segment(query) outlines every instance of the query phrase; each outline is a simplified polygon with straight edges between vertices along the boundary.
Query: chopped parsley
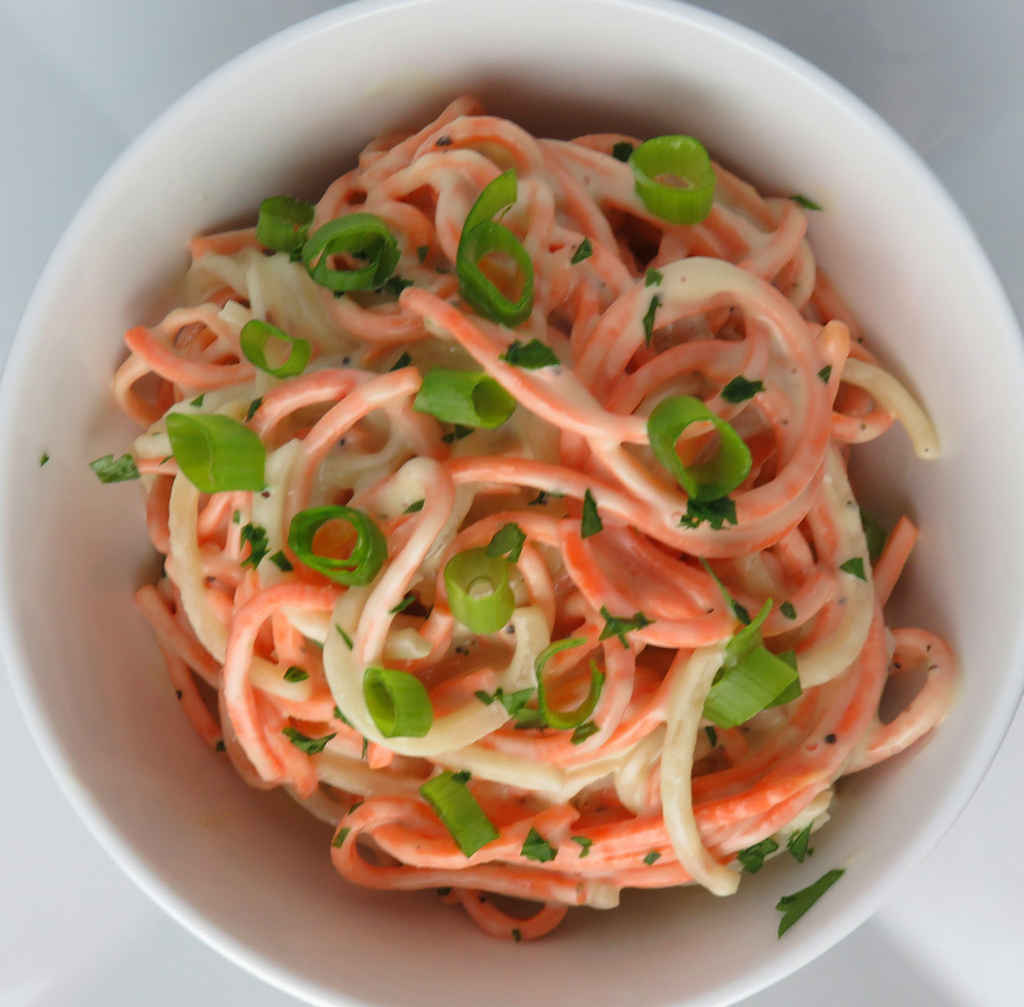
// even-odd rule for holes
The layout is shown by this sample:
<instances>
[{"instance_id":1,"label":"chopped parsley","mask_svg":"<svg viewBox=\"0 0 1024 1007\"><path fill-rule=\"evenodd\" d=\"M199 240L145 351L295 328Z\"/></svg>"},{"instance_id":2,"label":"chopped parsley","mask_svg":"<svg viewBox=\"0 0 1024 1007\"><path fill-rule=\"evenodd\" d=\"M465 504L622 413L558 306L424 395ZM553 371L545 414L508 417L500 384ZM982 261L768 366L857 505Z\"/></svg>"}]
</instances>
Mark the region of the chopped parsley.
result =
<instances>
[{"instance_id":1,"label":"chopped parsley","mask_svg":"<svg viewBox=\"0 0 1024 1007\"><path fill-rule=\"evenodd\" d=\"M517 339L512 342L500 358L510 364L524 369L535 370L550 366L557 366L561 363L558 358L548 345L535 338L524 344Z\"/></svg>"},{"instance_id":2,"label":"chopped parsley","mask_svg":"<svg viewBox=\"0 0 1024 1007\"><path fill-rule=\"evenodd\" d=\"M811 834L811 824L809 823L806 827L797 832L791 833L787 840L787 850L798 862L803 863L806 857L813 854L813 849L809 849L809 841Z\"/></svg>"},{"instance_id":3,"label":"chopped parsley","mask_svg":"<svg viewBox=\"0 0 1024 1007\"><path fill-rule=\"evenodd\" d=\"M339 720L347 726L351 728L353 726L349 720L336 704L333 709L333 714L335 718Z\"/></svg>"},{"instance_id":4,"label":"chopped parsley","mask_svg":"<svg viewBox=\"0 0 1024 1007\"><path fill-rule=\"evenodd\" d=\"M581 520L581 537L585 539L603 530L603 523L597 509L596 501L589 487L585 492Z\"/></svg>"},{"instance_id":5,"label":"chopped parsley","mask_svg":"<svg viewBox=\"0 0 1024 1007\"><path fill-rule=\"evenodd\" d=\"M737 852L737 859L745 872L753 874L758 872L763 866L766 857L779 849L778 843L773 838L766 838L760 842Z\"/></svg>"},{"instance_id":6,"label":"chopped parsley","mask_svg":"<svg viewBox=\"0 0 1024 1007\"><path fill-rule=\"evenodd\" d=\"M735 526L737 522L735 502L729 496L724 496L715 500L703 501L692 498L687 499L687 510L680 520L681 525L691 528L697 528L704 522L708 523L713 530L721 530L725 521Z\"/></svg>"},{"instance_id":7,"label":"chopped parsley","mask_svg":"<svg viewBox=\"0 0 1024 1007\"><path fill-rule=\"evenodd\" d=\"M718 745L717 732L713 726L707 725L704 729L709 743L712 748L716 748Z\"/></svg>"},{"instance_id":8,"label":"chopped parsley","mask_svg":"<svg viewBox=\"0 0 1024 1007\"><path fill-rule=\"evenodd\" d=\"M452 443L462 439L474 432L474 428L456 423L452 431L443 435L441 440L445 443Z\"/></svg>"},{"instance_id":9,"label":"chopped parsley","mask_svg":"<svg viewBox=\"0 0 1024 1007\"><path fill-rule=\"evenodd\" d=\"M751 621L751 618L748 610L742 604L735 600L732 600L731 605L736 618L744 625L749 625Z\"/></svg>"},{"instance_id":10,"label":"chopped parsley","mask_svg":"<svg viewBox=\"0 0 1024 1007\"><path fill-rule=\"evenodd\" d=\"M296 683L304 681L309 678L309 674L303 669L297 666L290 666L283 675L285 681Z\"/></svg>"},{"instance_id":11,"label":"chopped parsley","mask_svg":"<svg viewBox=\"0 0 1024 1007\"><path fill-rule=\"evenodd\" d=\"M764 391L764 383L759 380L751 381L739 375L728 382L723 388L720 394L725 401L735 404L748 400L758 393Z\"/></svg>"},{"instance_id":12,"label":"chopped parsley","mask_svg":"<svg viewBox=\"0 0 1024 1007\"><path fill-rule=\"evenodd\" d=\"M513 563L518 562L527 537L517 523L511 522L504 525L492 538L486 548L486 554L491 557L506 556L509 561Z\"/></svg>"},{"instance_id":13,"label":"chopped parsley","mask_svg":"<svg viewBox=\"0 0 1024 1007\"><path fill-rule=\"evenodd\" d=\"M44 451L41 455L39 459L39 467L45 466L50 459L50 457L48 453Z\"/></svg>"},{"instance_id":14,"label":"chopped parsley","mask_svg":"<svg viewBox=\"0 0 1024 1007\"><path fill-rule=\"evenodd\" d=\"M866 580L864 565L864 560L860 557L853 557L840 564L839 569L844 572L856 577L862 580Z\"/></svg>"},{"instance_id":15,"label":"chopped parsley","mask_svg":"<svg viewBox=\"0 0 1024 1007\"><path fill-rule=\"evenodd\" d=\"M412 358L408 352L403 352L393 365L389 369L389 373L402 369L408 366L412 363Z\"/></svg>"},{"instance_id":16,"label":"chopped parsley","mask_svg":"<svg viewBox=\"0 0 1024 1007\"><path fill-rule=\"evenodd\" d=\"M521 856L541 862L547 862L555 859L557 852L554 847L543 838L535 829L531 828L520 851Z\"/></svg>"},{"instance_id":17,"label":"chopped parsley","mask_svg":"<svg viewBox=\"0 0 1024 1007\"><path fill-rule=\"evenodd\" d=\"M339 830L333 839L331 845L336 848L340 848L344 843L351 830L351 829L347 827Z\"/></svg>"},{"instance_id":18,"label":"chopped parsley","mask_svg":"<svg viewBox=\"0 0 1024 1007\"><path fill-rule=\"evenodd\" d=\"M529 501L527 505L532 506L536 505L541 506L545 505L549 499L561 499L565 494L540 490L535 498Z\"/></svg>"},{"instance_id":19,"label":"chopped parsley","mask_svg":"<svg viewBox=\"0 0 1024 1007\"><path fill-rule=\"evenodd\" d=\"M223 752L227 749L223 740L218 740L215 746L215 750L218 752Z\"/></svg>"},{"instance_id":20,"label":"chopped parsley","mask_svg":"<svg viewBox=\"0 0 1024 1007\"><path fill-rule=\"evenodd\" d=\"M402 292L406 288L414 285L413 281L409 280L397 275L393 275L386 282L383 289L397 298Z\"/></svg>"},{"instance_id":21,"label":"chopped parsley","mask_svg":"<svg viewBox=\"0 0 1024 1007\"><path fill-rule=\"evenodd\" d=\"M409 514L416 513L422 510L425 504L425 499L420 499L412 503L404 510L403 514Z\"/></svg>"},{"instance_id":22,"label":"chopped parsley","mask_svg":"<svg viewBox=\"0 0 1024 1007\"><path fill-rule=\"evenodd\" d=\"M579 855L580 859L585 858L589 853L594 841L590 838L582 836L572 836L570 840L576 843L581 847Z\"/></svg>"},{"instance_id":23,"label":"chopped parsley","mask_svg":"<svg viewBox=\"0 0 1024 1007\"><path fill-rule=\"evenodd\" d=\"M511 932L514 940L517 944L522 941L522 935L520 929L514 927Z\"/></svg>"},{"instance_id":24,"label":"chopped parsley","mask_svg":"<svg viewBox=\"0 0 1024 1007\"><path fill-rule=\"evenodd\" d=\"M790 199L806 210L819 211L823 209L821 205L802 194L792 194Z\"/></svg>"},{"instance_id":25,"label":"chopped parsley","mask_svg":"<svg viewBox=\"0 0 1024 1007\"><path fill-rule=\"evenodd\" d=\"M602 606L600 611L605 621L605 625L599 637L599 642L608 639L614 636L618 638L625 648L630 647L626 638L627 633L641 629L652 624L652 620L648 619L642 612L638 611L631 617L618 617L611 614L606 606Z\"/></svg>"},{"instance_id":26,"label":"chopped parsley","mask_svg":"<svg viewBox=\"0 0 1024 1007\"><path fill-rule=\"evenodd\" d=\"M203 393L194 398L189 404L197 408L202 407L205 397L205 393Z\"/></svg>"},{"instance_id":27,"label":"chopped parsley","mask_svg":"<svg viewBox=\"0 0 1024 1007\"><path fill-rule=\"evenodd\" d=\"M864 531L870 560L874 564L879 558L883 550L888 534L884 528L872 515L861 508L860 513L862 526Z\"/></svg>"},{"instance_id":28,"label":"chopped parsley","mask_svg":"<svg viewBox=\"0 0 1024 1007\"><path fill-rule=\"evenodd\" d=\"M138 479L140 475L133 457L127 453L116 459L110 454L98 458L89 463L90 467L101 483L107 484Z\"/></svg>"},{"instance_id":29,"label":"chopped parsley","mask_svg":"<svg viewBox=\"0 0 1024 1007\"><path fill-rule=\"evenodd\" d=\"M339 625L335 623L335 628L349 650L353 650L353 641L347 632Z\"/></svg>"},{"instance_id":30,"label":"chopped parsley","mask_svg":"<svg viewBox=\"0 0 1024 1007\"><path fill-rule=\"evenodd\" d=\"M270 556L270 560L283 572L288 572L294 569L292 564L282 550L279 550Z\"/></svg>"},{"instance_id":31,"label":"chopped parsley","mask_svg":"<svg viewBox=\"0 0 1024 1007\"><path fill-rule=\"evenodd\" d=\"M832 370L832 365L827 365L817 372L817 376L826 384L829 382Z\"/></svg>"},{"instance_id":32,"label":"chopped parsley","mask_svg":"<svg viewBox=\"0 0 1024 1007\"><path fill-rule=\"evenodd\" d=\"M573 254L570 261L573 265L577 264L592 256L593 252L592 245L588 237L584 238Z\"/></svg>"},{"instance_id":33,"label":"chopped parsley","mask_svg":"<svg viewBox=\"0 0 1024 1007\"><path fill-rule=\"evenodd\" d=\"M534 689L529 687L506 695L500 686L494 693L490 694L483 690L477 690L474 696L486 705L490 705L496 700L500 702L511 716L517 716L534 694Z\"/></svg>"},{"instance_id":34,"label":"chopped parsley","mask_svg":"<svg viewBox=\"0 0 1024 1007\"><path fill-rule=\"evenodd\" d=\"M661 853L656 850L651 850L643 859L644 863L649 866L654 864L661 857Z\"/></svg>"},{"instance_id":35,"label":"chopped parsley","mask_svg":"<svg viewBox=\"0 0 1024 1007\"><path fill-rule=\"evenodd\" d=\"M243 545L247 543L251 546L250 555L241 563L241 567L250 566L254 569L258 567L259 563L269 551L268 534L262 526L251 523L247 523L242 529L240 538Z\"/></svg>"},{"instance_id":36,"label":"chopped parsley","mask_svg":"<svg viewBox=\"0 0 1024 1007\"><path fill-rule=\"evenodd\" d=\"M393 607L389 610L389 614L397 614L403 611L415 602L417 601L416 594L409 592Z\"/></svg>"},{"instance_id":37,"label":"chopped parsley","mask_svg":"<svg viewBox=\"0 0 1024 1007\"><path fill-rule=\"evenodd\" d=\"M643 318L642 323L643 328L645 345L649 346L652 338L654 326L655 314L661 302L660 296L656 295L652 297L646 313Z\"/></svg>"},{"instance_id":38,"label":"chopped parsley","mask_svg":"<svg viewBox=\"0 0 1024 1007\"><path fill-rule=\"evenodd\" d=\"M326 746L335 736L335 732L319 738L312 738L290 726L285 728L281 731L294 745L306 754L313 755L322 752Z\"/></svg>"},{"instance_id":39,"label":"chopped parsley","mask_svg":"<svg viewBox=\"0 0 1024 1007\"><path fill-rule=\"evenodd\" d=\"M780 605L779 610L782 615L788 619L793 620L797 619L797 612L791 602L787 601Z\"/></svg>"},{"instance_id":40,"label":"chopped parsley","mask_svg":"<svg viewBox=\"0 0 1024 1007\"><path fill-rule=\"evenodd\" d=\"M262 404L263 400L262 396L253 400L249 405L246 416L246 422L250 421L258 410Z\"/></svg>"},{"instance_id":41,"label":"chopped parsley","mask_svg":"<svg viewBox=\"0 0 1024 1007\"><path fill-rule=\"evenodd\" d=\"M661 284L663 280L663 275L659 270L651 268L645 273L645 287Z\"/></svg>"},{"instance_id":42,"label":"chopped parsley","mask_svg":"<svg viewBox=\"0 0 1024 1007\"><path fill-rule=\"evenodd\" d=\"M233 514L232 519L232 523L239 524L241 520L241 511L236 509Z\"/></svg>"},{"instance_id":43,"label":"chopped parsley","mask_svg":"<svg viewBox=\"0 0 1024 1007\"><path fill-rule=\"evenodd\" d=\"M417 246L416 252L418 260L422 264L429 253L429 246L425 245Z\"/></svg>"},{"instance_id":44,"label":"chopped parsley","mask_svg":"<svg viewBox=\"0 0 1024 1007\"><path fill-rule=\"evenodd\" d=\"M628 162L629 159L634 149L634 145L626 141L620 141L613 145L611 153L613 157L622 162Z\"/></svg>"},{"instance_id":45,"label":"chopped parsley","mask_svg":"<svg viewBox=\"0 0 1024 1007\"><path fill-rule=\"evenodd\" d=\"M777 929L779 938L811 908L830 887L846 872L842 869L834 869L829 871L815 882L803 889L790 895L782 896L776 905L776 909L784 914Z\"/></svg>"},{"instance_id":46,"label":"chopped parsley","mask_svg":"<svg viewBox=\"0 0 1024 1007\"><path fill-rule=\"evenodd\" d=\"M594 721L590 720L581 724L574 729L570 740L572 744L580 744L599 731L599 726Z\"/></svg>"}]
</instances>

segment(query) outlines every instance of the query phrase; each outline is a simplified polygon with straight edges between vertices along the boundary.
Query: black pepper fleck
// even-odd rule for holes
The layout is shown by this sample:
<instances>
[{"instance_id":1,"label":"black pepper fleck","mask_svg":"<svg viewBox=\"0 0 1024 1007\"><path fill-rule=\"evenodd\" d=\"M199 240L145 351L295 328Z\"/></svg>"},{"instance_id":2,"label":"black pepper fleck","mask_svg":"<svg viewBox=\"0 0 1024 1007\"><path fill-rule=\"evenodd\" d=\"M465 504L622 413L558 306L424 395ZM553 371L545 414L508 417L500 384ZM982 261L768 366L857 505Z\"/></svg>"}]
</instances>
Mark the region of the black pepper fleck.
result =
<instances>
[{"instance_id":1,"label":"black pepper fleck","mask_svg":"<svg viewBox=\"0 0 1024 1007\"><path fill-rule=\"evenodd\" d=\"M436 140L435 145L439 147L451 146L453 142L450 136L441 136Z\"/></svg>"},{"instance_id":2,"label":"black pepper fleck","mask_svg":"<svg viewBox=\"0 0 1024 1007\"><path fill-rule=\"evenodd\" d=\"M829 744L835 744L837 741L837 736L833 733L829 733L824 738L825 742Z\"/></svg>"}]
</instances>

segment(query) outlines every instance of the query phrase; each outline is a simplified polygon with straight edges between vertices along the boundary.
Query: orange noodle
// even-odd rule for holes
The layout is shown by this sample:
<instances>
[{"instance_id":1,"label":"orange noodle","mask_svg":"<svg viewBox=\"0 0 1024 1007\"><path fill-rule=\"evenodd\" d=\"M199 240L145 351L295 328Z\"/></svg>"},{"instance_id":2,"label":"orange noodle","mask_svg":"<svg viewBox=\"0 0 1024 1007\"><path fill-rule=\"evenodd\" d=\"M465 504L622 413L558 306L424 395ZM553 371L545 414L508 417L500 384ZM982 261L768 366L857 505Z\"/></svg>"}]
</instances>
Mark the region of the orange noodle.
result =
<instances>
[{"instance_id":1,"label":"orange noodle","mask_svg":"<svg viewBox=\"0 0 1024 1007\"><path fill-rule=\"evenodd\" d=\"M332 828L324 847L345 879L373 888L440 889L488 934L532 940L554 929L571 906L615 907L623 889L699 884L722 896L736 890L741 874L735 854L772 836L778 841L827 821L837 779L903 751L945 717L955 684L955 660L946 643L922 629L888 628L882 610L915 543L916 528L902 517L874 565L845 465L852 446L879 437L898 419L922 459L939 454L932 424L905 388L878 364L806 240L807 212L791 198L768 198L714 163L714 202L702 220L676 224L648 207L628 156L640 141L617 133L544 140L460 97L421 130L374 140L314 206L293 252L265 246L257 227L194 238L182 305L154 325L132 327L113 391L123 411L147 428L134 445L152 543L166 559L160 580L137 591L185 714L207 746L222 750L250 785L282 788ZM506 324L471 300L463 271L468 217L482 192L513 171L515 199L472 236L504 229L533 266L522 318ZM168 416L228 417L257 437L265 452L264 488L202 490L168 436ZM708 698L730 665L730 642L755 615L763 657L792 652L800 682L783 702L757 705L736 725L715 717ZM352 527L327 519L312 538L316 562L288 536L313 508L350 508L379 530L384 549L361 582L329 573L354 545ZM469 373L507 420L464 424L424 405L426 376L438 368ZM454 596L449 561L467 552L508 584L511 600L497 631L473 631L474 584ZM672 471L698 471L734 431L750 464L706 514ZM244 346L243 329L255 318L311 347L302 371L277 377ZM318 278L309 235L358 213L383 223L384 253L359 244L329 247ZM708 409L667 448L676 459L652 452L651 411L674 399ZM471 848L421 788L435 777L465 798L484 834ZM510 304L525 286L522 261L499 252L474 257L478 275ZM925 683L896 717L883 724L878 709L888 677L918 671ZM366 668L398 687L394 723L427 725L395 734L375 707ZM375 282L348 292L330 290L324 270L371 273Z\"/></svg>"}]
</instances>

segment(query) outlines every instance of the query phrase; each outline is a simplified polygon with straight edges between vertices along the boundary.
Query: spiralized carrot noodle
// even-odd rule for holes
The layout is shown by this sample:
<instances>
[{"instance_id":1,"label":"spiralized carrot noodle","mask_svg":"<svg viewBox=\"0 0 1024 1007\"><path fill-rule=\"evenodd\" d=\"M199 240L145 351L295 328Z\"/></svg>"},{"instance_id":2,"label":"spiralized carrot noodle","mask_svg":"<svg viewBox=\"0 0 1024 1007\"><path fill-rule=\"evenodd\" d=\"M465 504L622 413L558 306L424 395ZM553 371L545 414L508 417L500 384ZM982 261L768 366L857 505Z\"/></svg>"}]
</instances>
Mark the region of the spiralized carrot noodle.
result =
<instances>
[{"instance_id":1,"label":"spiralized carrot noodle","mask_svg":"<svg viewBox=\"0 0 1024 1007\"><path fill-rule=\"evenodd\" d=\"M153 546L167 558L160 581L137 592L183 709L201 738L255 787L282 787L325 823L325 851L344 878L372 888L440 889L488 934L519 940L544 936L575 906L614 908L623 889L700 884L720 896L737 890L740 849L825 823L837 780L904 750L943 720L955 692L956 660L947 644L921 628L887 628L882 610L918 535L904 518L882 554L877 583L845 459L898 421L923 459L939 454L929 417L900 382L875 362L833 285L816 266L804 210L790 199L766 197L715 164L715 200L707 218L689 226L663 221L637 195L632 167L612 153L639 140L610 133L563 141L540 139L462 97L420 130L376 139L316 205L310 231L355 212L378 216L398 242L397 284L339 296L313 279L300 257L262 247L255 228L195 238L184 303L155 325L132 327L114 388L121 408L149 427L134 443ZM687 498L648 445L647 416L668 395L695 395L737 432L752 453L751 474L730 494L736 520L686 524ZM455 263L465 218L482 190L509 167L516 171L518 200L501 218L533 262L534 296L529 316L512 329L484 317L462 297ZM795 651L803 695L725 728L703 715L738 613L715 579L750 614L773 602L761 632L769 651ZM169 413L223 414L249 426L266 446L265 490L200 493L174 459L165 423ZM291 519L306 508L342 504L367 513L387 541L387 558L370 584L346 587L308 566L287 545ZM455 553L486 546L509 523L526 539L509 567L516 606L498 632L474 634L451 611L443 568ZM494 429L458 429L412 407L425 375L436 367L487 373L516 400L511 418ZM427 692L434 719L423 737L384 737L363 696L363 671L374 664L414 674ZM467 857L419 787L443 770L470 773L467 787L498 835ZM596 667L604 679L585 731L521 725L494 693L524 693L534 708L538 654L567 636L582 639L543 666L548 705L566 711L582 703ZM253 318L311 343L312 359L301 374L278 379L245 357L239 332ZM922 667L927 684L897 717L881 723L878 704L890 672ZM511 343L539 340L560 362L531 370L505 358ZM684 465L715 449L704 424L676 444ZM738 376L757 388L744 398L721 393ZM620 635L604 633L608 614L635 622ZM359 260L336 254L333 268L360 269ZM483 262L497 283L505 266Z\"/></svg>"}]
</instances>

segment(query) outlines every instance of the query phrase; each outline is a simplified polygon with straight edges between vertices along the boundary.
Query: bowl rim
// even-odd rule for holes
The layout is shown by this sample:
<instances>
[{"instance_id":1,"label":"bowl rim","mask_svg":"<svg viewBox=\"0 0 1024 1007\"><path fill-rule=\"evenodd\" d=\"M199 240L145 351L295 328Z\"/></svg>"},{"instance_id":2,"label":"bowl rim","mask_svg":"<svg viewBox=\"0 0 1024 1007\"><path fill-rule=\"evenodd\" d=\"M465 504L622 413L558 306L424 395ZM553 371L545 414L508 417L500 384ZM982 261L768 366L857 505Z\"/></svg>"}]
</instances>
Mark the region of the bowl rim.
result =
<instances>
[{"instance_id":1,"label":"bowl rim","mask_svg":"<svg viewBox=\"0 0 1024 1007\"><path fill-rule=\"evenodd\" d=\"M125 874L170 917L224 957L279 990L321 1007L365 1003L309 980L289 966L273 960L206 918L188 899L163 881L90 791L50 725L44 702L36 688L9 598L15 590L5 567L0 574L0 654L22 715L50 773L86 827ZM176 129L215 92L269 56L343 25L431 4L436 0L355 0L289 26L239 53L202 78L171 103L121 151L92 188L46 262L23 313L0 379L0 430L13 428L12 389L32 366L30 334L45 317L79 237L133 171L135 162L158 136ZM959 768L955 782L903 849L884 866L875 882L847 900L829 927L802 930L798 940L779 945L778 954L689 1004L725 1004L747 997L783 979L839 943L884 903L901 875L935 846L970 802L999 749L1024 694L1024 634L1019 632L1012 657L979 744ZM932 205L944 212L974 261L976 283L1008 336L1016 336L1017 368L1024 368L1024 337L990 260L962 211L918 153L873 109L841 83L777 41L717 13L695 7L685 0L588 0L596 6L649 13L711 31L772 61L780 70L819 92L876 136L903 160ZM0 438L0 480L13 461L15 438ZM9 501L0 495L0 527L8 522Z\"/></svg>"}]
</instances>

